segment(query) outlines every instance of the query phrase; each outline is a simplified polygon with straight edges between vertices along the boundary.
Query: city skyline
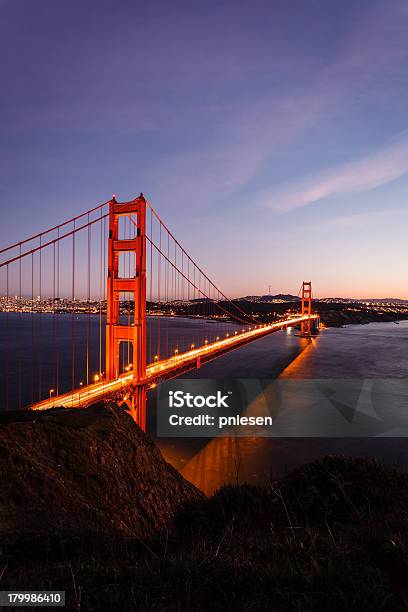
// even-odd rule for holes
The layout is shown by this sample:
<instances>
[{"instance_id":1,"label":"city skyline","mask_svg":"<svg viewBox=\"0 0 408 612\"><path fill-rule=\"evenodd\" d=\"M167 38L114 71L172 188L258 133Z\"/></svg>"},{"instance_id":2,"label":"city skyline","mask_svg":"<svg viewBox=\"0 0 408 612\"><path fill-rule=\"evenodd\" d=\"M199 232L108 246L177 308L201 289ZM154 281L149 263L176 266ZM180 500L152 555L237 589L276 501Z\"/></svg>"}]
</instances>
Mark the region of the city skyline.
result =
<instances>
[{"instance_id":1,"label":"city skyline","mask_svg":"<svg viewBox=\"0 0 408 612\"><path fill-rule=\"evenodd\" d=\"M193 257L230 297L264 293L295 293L304 278L311 278L317 297L408 298L408 284L405 277L408 172L407 77L408 43L406 39L408 5L400 0L386 6L380 2L297 1L291 2L219 3L206 7L184 2L147 6L131 2L66 3L1 1L3 58L2 79L8 86L2 105L1 186L4 211L1 247L57 223L115 195L123 202L143 191Z\"/></svg>"}]
</instances>

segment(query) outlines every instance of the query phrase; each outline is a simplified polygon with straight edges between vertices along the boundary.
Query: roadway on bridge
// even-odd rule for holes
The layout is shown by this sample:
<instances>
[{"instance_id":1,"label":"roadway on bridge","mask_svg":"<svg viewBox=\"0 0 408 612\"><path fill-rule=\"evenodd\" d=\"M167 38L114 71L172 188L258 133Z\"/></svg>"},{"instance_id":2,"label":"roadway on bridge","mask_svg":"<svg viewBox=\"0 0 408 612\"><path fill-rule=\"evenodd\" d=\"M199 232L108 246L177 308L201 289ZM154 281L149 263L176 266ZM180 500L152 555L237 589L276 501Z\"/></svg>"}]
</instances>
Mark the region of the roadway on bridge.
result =
<instances>
[{"instance_id":1,"label":"roadway on bridge","mask_svg":"<svg viewBox=\"0 0 408 612\"><path fill-rule=\"evenodd\" d=\"M185 371L195 368L200 361L206 362L227 352L274 332L297 325L308 320L318 319L318 314L309 316L302 316L270 324L256 326L246 331L232 335L221 340L198 347L191 350L148 365L146 369L146 383L148 387L154 386L162 380L174 377ZM121 392L126 393L126 389L130 388L134 383L132 371L121 374L118 379L111 381L102 380L69 392L49 398L31 406L31 410L45 410L55 407L85 407Z\"/></svg>"}]
</instances>

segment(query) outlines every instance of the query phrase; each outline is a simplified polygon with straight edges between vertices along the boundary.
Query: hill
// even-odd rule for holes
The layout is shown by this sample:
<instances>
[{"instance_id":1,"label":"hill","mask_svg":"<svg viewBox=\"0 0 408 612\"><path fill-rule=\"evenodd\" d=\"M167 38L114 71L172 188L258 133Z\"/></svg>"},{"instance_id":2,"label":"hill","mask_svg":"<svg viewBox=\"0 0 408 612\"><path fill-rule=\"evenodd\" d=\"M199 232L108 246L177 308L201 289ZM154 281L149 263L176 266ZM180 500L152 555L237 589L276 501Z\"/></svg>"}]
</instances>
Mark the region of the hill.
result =
<instances>
[{"instance_id":1,"label":"hill","mask_svg":"<svg viewBox=\"0 0 408 612\"><path fill-rule=\"evenodd\" d=\"M292 303L301 301L301 297L288 294L281 294L273 295L267 294L269 295L256 296L256 295L239 298L239 300L245 300L253 302L281 303L284 302Z\"/></svg>"},{"instance_id":2,"label":"hill","mask_svg":"<svg viewBox=\"0 0 408 612\"><path fill-rule=\"evenodd\" d=\"M98 405L85 410L71 409L56 409L44 412L16 412L3 414L0 419L0 534L41 533L56 529L67 531L116 531L126 535L147 535L168 525L180 504L188 500L201 498L202 494L165 461L155 445L121 408Z\"/></svg>"}]
</instances>

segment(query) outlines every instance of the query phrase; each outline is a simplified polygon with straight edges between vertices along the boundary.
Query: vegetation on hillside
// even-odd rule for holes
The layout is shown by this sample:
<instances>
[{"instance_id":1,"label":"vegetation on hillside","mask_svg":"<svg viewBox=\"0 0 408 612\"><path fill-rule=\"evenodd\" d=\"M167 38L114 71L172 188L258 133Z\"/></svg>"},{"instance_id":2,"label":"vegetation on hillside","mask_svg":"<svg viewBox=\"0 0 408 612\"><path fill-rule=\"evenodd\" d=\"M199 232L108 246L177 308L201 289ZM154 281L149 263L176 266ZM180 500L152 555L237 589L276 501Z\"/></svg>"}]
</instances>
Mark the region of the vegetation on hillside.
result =
<instances>
[{"instance_id":1,"label":"vegetation on hillside","mask_svg":"<svg viewBox=\"0 0 408 612\"><path fill-rule=\"evenodd\" d=\"M69 606L73 609L94 610L262 610L317 611L406 610L408 605L408 529L408 476L370 460L327 457L323 460L297 469L278 483L260 487L246 485L223 487L210 498L189 501L176 515L173 526L147 539L112 535L107 532L69 534L55 531L39 536L8 537L3 543L0 569L2 589L66 589Z\"/></svg>"}]
</instances>

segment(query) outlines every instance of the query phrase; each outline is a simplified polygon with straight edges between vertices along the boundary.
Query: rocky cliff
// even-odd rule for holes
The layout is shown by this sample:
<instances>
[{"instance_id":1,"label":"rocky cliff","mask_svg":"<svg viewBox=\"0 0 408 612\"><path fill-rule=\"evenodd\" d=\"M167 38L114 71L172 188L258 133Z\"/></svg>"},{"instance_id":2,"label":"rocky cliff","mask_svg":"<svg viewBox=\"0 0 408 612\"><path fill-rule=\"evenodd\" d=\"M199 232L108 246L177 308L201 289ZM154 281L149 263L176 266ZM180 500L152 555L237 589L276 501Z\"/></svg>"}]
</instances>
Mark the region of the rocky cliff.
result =
<instances>
[{"instance_id":1,"label":"rocky cliff","mask_svg":"<svg viewBox=\"0 0 408 612\"><path fill-rule=\"evenodd\" d=\"M67 530L117 531L125 535L146 535L169 524L177 508L187 500L199 499L203 495L165 461L155 445L121 408L99 405L82 410L72 409L56 409L42 413L6 413L0 417L0 534L48 531L52 528Z\"/></svg>"}]
</instances>

